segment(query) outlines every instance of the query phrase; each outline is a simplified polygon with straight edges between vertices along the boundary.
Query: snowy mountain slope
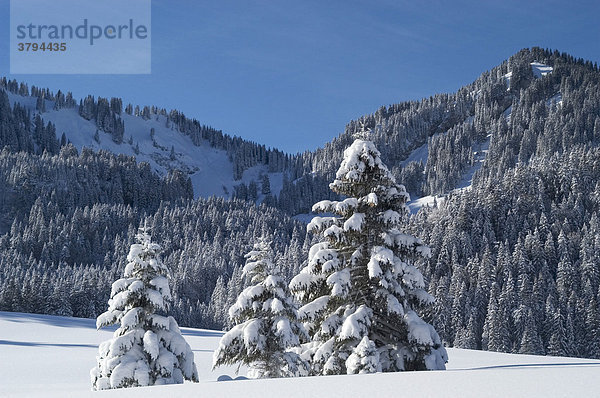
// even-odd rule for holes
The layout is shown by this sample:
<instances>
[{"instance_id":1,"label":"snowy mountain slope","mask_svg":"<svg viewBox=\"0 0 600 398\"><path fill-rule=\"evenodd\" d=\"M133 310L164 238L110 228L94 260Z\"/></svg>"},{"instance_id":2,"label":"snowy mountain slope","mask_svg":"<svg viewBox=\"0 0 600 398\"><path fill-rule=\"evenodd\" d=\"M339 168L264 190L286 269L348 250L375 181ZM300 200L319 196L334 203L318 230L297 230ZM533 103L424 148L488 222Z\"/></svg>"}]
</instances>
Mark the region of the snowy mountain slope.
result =
<instances>
[{"instance_id":1,"label":"snowy mountain slope","mask_svg":"<svg viewBox=\"0 0 600 398\"><path fill-rule=\"evenodd\" d=\"M243 182L247 184L254 180L260 187L261 175L268 174L271 182L271 190L275 195L280 192L282 185L282 173L268 173L266 166L255 166L245 171L241 179L236 181L233 177L233 165L225 151L211 147L207 141L203 141L200 146L194 145L189 137L181 133L174 127L166 127L166 117L162 115L155 115L149 120L122 112L121 117L125 125L123 144L114 143L110 134L99 131L94 121L87 120L79 115L77 108L65 108L53 111L54 101L45 100L46 111L40 115L46 123L51 122L55 125L58 138L64 133L69 141L79 149L86 147L96 150L106 150L116 154L135 156L138 161L148 162L153 170L163 177L170 169L178 169L190 176L193 185L195 197L204 197L213 196L232 197L233 187ZM7 92L12 105L19 103L36 114L36 97L22 96ZM93 138L98 130L98 142ZM154 128L154 139L150 136ZM171 156L171 147L174 151L174 156Z\"/></svg>"},{"instance_id":2,"label":"snowy mountain slope","mask_svg":"<svg viewBox=\"0 0 600 398\"><path fill-rule=\"evenodd\" d=\"M456 185L452 192L459 191L463 189L470 189L473 182L473 178L477 170L481 168L488 152L491 138L491 133L484 141L474 143L472 147L474 163L463 174L461 178ZM420 197L413 194L408 205L410 212L414 214L419 211L422 207L433 206L436 200L438 204L444 200L444 195L428 195ZM405 161L401 162L403 167L410 161L421 161L426 165L427 163L428 149L426 144L412 151ZM507 115L508 119L510 116L510 111Z\"/></svg>"},{"instance_id":3,"label":"snowy mountain slope","mask_svg":"<svg viewBox=\"0 0 600 398\"><path fill-rule=\"evenodd\" d=\"M430 195L420 197L411 197L411 201L407 204L411 213L414 214L418 212L421 208L434 206L436 203L439 204L446 198L444 196Z\"/></svg>"},{"instance_id":4,"label":"snowy mountain slope","mask_svg":"<svg viewBox=\"0 0 600 398\"><path fill-rule=\"evenodd\" d=\"M95 141L96 123L80 117L76 108L64 108L57 111L52 110L55 102L46 100L43 119L55 123L58 137L64 132L67 138L79 148L86 146L96 149L105 149L112 152L135 156L141 161L147 161L158 174L165 175L169 169L180 169L190 176L196 197L216 195L226 197L232 197L236 185L243 183L247 185L253 180L260 187L261 175L268 174L271 184L271 191L276 197L280 194L283 183L282 173L268 173L268 168L262 164L245 170L240 181L234 180L233 175L239 171L230 158L232 155L224 150L212 147L205 141L198 146L193 145L190 138L168 123L165 116L153 114L147 119L122 113L121 117L125 125L125 131L122 144L115 144L110 135L100 131ZM464 110L472 105L457 98L445 105L432 105L435 110L430 114L443 116L435 117L429 115L431 106L427 106L422 110L415 106L415 114L404 114L403 107L391 108L374 119L382 118L388 123L394 114L403 115L395 128L388 126L384 129L402 135L406 129L413 130L411 126L424 126L423 122L432 123L422 130L429 131L454 125L456 121L473 122L474 116L471 110L468 117ZM394 155L392 160L388 163L388 167L404 166L411 161L426 161L429 156L428 147L424 142L426 134L415 142L412 133L396 141L390 140L391 153L406 153L406 143L420 145L404 159ZM531 70L530 76L541 78L552 73L553 67L546 64L545 57L539 57L527 59L523 67ZM299 170L303 173L311 167L314 172L331 167L331 151L326 149L327 159L319 160L320 155L313 159L312 153L297 159L306 164ZM455 188L467 185L478 165L482 163L484 159L477 159L477 164L462 177L460 183L437 190L429 191L439 194L445 194ZM19 102L35 113L37 99L34 95L25 97L8 92L11 103ZM479 82L479 86L470 87L470 97L479 98L489 82L483 83ZM498 80L510 86L513 72L507 71L505 66ZM554 97L548 96L548 105L555 103L560 104L561 98L560 93L553 93ZM301 210L305 212L310 204L302 203L302 209L285 209L294 215ZM509 99L513 94L509 89L503 96ZM423 111L423 118L411 119ZM257 202L259 203L265 198L259 193ZM155 131L154 138L149 137L151 128ZM446 126L446 116L442 115L447 115L452 122ZM464 111L454 112L453 105ZM396 146L404 148L400 151L394 151ZM453 120L453 116L461 115L459 119ZM286 198L291 203L295 198ZM434 134L445 134L440 130ZM514 63L508 67L515 67Z\"/></svg>"},{"instance_id":5,"label":"snowy mountain slope","mask_svg":"<svg viewBox=\"0 0 600 398\"><path fill-rule=\"evenodd\" d=\"M211 371L212 354L223 332L182 328L183 334L192 347L200 377L200 384L188 383L180 385L117 390L94 393L90 391L89 370L94 364L98 344L109 337L112 332L105 330L96 331L94 320L29 314L0 312L0 397L95 397L99 396L144 397L187 397L192 396L215 397L332 397L336 396L353 397L377 396L382 397L412 396L425 397L553 397L595 396L600 387L600 361L572 358L530 356L456 349L449 349L449 362L447 371L394 373L344 376L328 376L304 378L216 382L219 375L228 374L235 377L235 367L223 368Z\"/></svg>"},{"instance_id":6,"label":"snowy mountain slope","mask_svg":"<svg viewBox=\"0 0 600 398\"><path fill-rule=\"evenodd\" d=\"M536 61L530 63L531 67L534 77L539 78L545 76L553 71L553 67ZM504 75L507 87L510 87L510 83L513 73L511 71Z\"/></svg>"},{"instance_id":7,"label":"snowy mountain slope","mask_svg":"<svg viewBox=\"0 0 600 398\"><path fill-rule=\"evenodd\" d=\"M549 107L551 107L554 105L558 106L562 105L562 94L559 92L557 93L546 101L546 105Z\"/></svg>"},{"instance_id":8,"label":"snowy mountain slope","mask_svg":"<svg viewBox=\"0 0 600 398\"><path fill-rule=\"evenodd\" d=\"M538 78L546 75L552 72L553 71L553 67L544 64L536 61L531 63L530 63L534 76Z\"/></svg>"},{"instance_id":9,"label":"snowy mountain slope","mask_svg":"<svg viewBox=\"0 0 600 398\"><path fill-rule=\"evenodd\" d=\"M488 134L485 140L480 142L475 142L472 147L473 155L473 164L465 170L461 177L450 192L456 192L465 189L470 189L473 183L473 178L475 174L481 167L484 163L489 149L492 134ZM416 213L424 206L432 206L435 197L438 201L444 197L445 193L441 195L430 195L422 197L413 195L408 205L412 213ZM428 145L425 144L415 149L399 164L404 168L410 161L422 161L426 166L429 155ZM532 73L535 79L539 79L552 73L554 67L535 61L530 63ZM562 94L558 92L546 100L546 105L550 108L554 106L561 106L562 102ZM508 123L510 124L512 109L512 105L506 108L502 114ZM508 90L509 90L512 70L503 76ZM473 123L475 117L471 116L464 121L464 123ZM447 132L441 134L447 134Z\"/></svg>"},{"instance_id":10,"label":"snowy mountain slope","mask_svg":"<svg viewBox=\"0 0 600 398\"><path fill-rule=\"evenodd\" d=\"M467 170L466 170L461 179L456 185L456 189L469 189L473 182L473 177L476 171L480 169L482 165L486 158L489 148L491 138L491 134L487 136L485 141L473 144L473 158L474 164Z\"/></svg>"},{"instance_id":11,"label":"snowy mountain slope","mask_svg":"<svg viewBox=\"0 0 600 398\"><path fill-rule=\"evenodd\" d=\"M94 140L97 129L95 121L89 121L81 117L76 108L64 108L57 111L53 110L54 102L46 100L45 105L47 111L42 114L43 120L54 122L58 137L64 132L67 138L79 148L86 146L96 150L103 149L116 153L136 156L139 161L147 161L159 175L165 175L169 169L180 169L190 176L196 197L220 196L229 198L233 196L235 186L241 183L248 185L253 180L259 188L257 203L263 202L264 197L260 192L262 175L268 174L272 193L279 197L283 184L283 173L268 173L268 167L263 165L251 167L243 172L241 180L234 180L234 164L225 150L214 148L205 140L198 146L193 145L189 136L178 131L176 127L168 124L165 115L151 114L151 119L120 113L126 127L122 144L113 143L111 135L100 131ZM424 142L426 135L414 142L414 136L410 135L395 143L392 139L390 147L398 145L405 149L407 141L417 146L403 159L397 155L388 163L389 167L405 166L411 161L426 161L430 157L428 145ZM468 187L475 172L484 162L485 154L474 147L475 163L458 180L441 189L427 190L442 196L457 188ZM530 76L534 80L548 76L554 69L544 57L529 58L523 65L524 70L530 69ZM394 130L389 125L383 130L404 131L413 125L419 125L428 120L429 107L425 107L422 118L411 119L422 111L415 107L415 114L407 114L397 120L408 118L411 122L400 123ZM473 123L475 117L472 110L468 113L458 112L461 117L444 126L446 119L435 120L426 130L432 131L461 123ZM302 174L311 167L315 173L324 168L331 167L331 151L327 150L327 159L316 161L310 153L300 160L311 164L301 170ZM24 97L14 93L8 92L11 103L19 102L35 113L37 97L33 96ZM309 194L301 200L302 205L283 209L291 214L305 212L312 203ZM505 67L495 81L510 86L513 73ZM439 108L432 114L451 115L457 103L456 97L454 101ZM547 97L547 106L561 105L562 97L561 92L555 92ZM470 89L470 97L479 98L487 85L492 84L488 82ZM510 104L510 99L515 93L501 89L503 99L509 98L508 103L500 101L505 108ZM419 201L420 197L413 196L412 209L419 210L421 203L427 203L431 200ZM297 202L298 192L290 194L288 189L283 195L296 195L281 201L287 203ZM400 115L403 111L390 109L384 117L385 125L395 112ZM462 103L458 108L466 109L473 104ZM504 113L510 123L511 107ZM445 130L438 130L435 135L443 135ZM151 128L155 131L154 138L150 137ZM390 150L395 154L407 152ZM514 63L507 66L514 69ZM296 181L302 178L295 175Z\"/></svg>"},{"instance_id":12,"label":"snowy mountain slope","mask_svg":"<svg viewBox=\"0 0 600 398\"><path fill-rule=\"evenodd\" d=\"M403 167L404 167L409 163L413 161L416 162L422 162L425 164L427 160L428 154L428 145L429 144L425 143L412 151L405 160L404 160L399 164Z\"/></svg>"}]
</instances>

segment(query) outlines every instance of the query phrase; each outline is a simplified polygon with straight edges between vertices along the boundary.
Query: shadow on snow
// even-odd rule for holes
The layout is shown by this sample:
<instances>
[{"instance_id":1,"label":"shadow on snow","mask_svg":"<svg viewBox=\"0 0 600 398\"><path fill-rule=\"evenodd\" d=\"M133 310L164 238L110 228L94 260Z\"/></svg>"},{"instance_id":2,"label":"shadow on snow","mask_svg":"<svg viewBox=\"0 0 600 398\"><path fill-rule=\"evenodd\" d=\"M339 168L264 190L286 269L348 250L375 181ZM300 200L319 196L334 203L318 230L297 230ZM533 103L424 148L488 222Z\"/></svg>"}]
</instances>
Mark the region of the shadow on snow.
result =
<instances>
[{"instance_id":1,"label":"shadow on snow","mask_svg":"<svg viewBox=\"0 0 600 398\"><path fill-rule=\"evenodd\" d=\"M450 371L480 370L494 369L509 368L520 368L529 367L533 368L538 367L570 367L574 366L585 367L595 367L600 366L600 362L564 362L562 363L546 363L524 364L499 365L488 366L471 368L451 369Z\"/></svg>"},{"instance_id":2,"label":"shadow on snow","mask_svg":"<svg viewBox=\"0 0 600 398\"><path fill-rule=\"evenodd\" d=\"M53 343L31 342L16 341L6 340L0 340L0 345L26 346L27 347L67 347L71 348L75 347L96 348L99 346L96 344L65 344Z\"/></svg>"},{"instance_id":3,"label":"shadow on snow","mask_svg":"<svg viewBox=\"0 0 600 398\"><path fill-rule=\"evenodd\" d=\"M12 322L29 323L36 322L58 327L81 328L96 329L96 323L95 319L89 319L50 315L37 314L13 312L4 312L0 311L0 320L4 320ZM181 327L182 334L185 336L204 337L221 337L225 332L220 331L192 329ZM115 331L118 327L114 325L109 327L104 327L100 330Z\"/></svg>"}]
</instances>

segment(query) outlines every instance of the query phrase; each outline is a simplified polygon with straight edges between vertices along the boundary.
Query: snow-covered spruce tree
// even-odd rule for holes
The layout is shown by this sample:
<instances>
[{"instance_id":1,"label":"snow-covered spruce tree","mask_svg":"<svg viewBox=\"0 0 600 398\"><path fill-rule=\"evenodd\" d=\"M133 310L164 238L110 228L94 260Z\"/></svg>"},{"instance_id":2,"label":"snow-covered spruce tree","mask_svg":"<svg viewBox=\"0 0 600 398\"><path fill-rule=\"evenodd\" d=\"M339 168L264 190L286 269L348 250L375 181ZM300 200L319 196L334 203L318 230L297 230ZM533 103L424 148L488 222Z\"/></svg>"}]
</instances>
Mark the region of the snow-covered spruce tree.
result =
<instances>
[{"instance_id":1,"label":"snow-covered spruce tree","mask_svg":"<svg viewBox=\"0 0 600 398\"><path fill-rule=\"evenodd\" d=\"M403 186L398 184L380 158L380 153L372 142L357 138L344 153L344 158L334 181L330 186L333 191L346 197L343 201L321 201L313 206L313 212L337 214L331 217L315 217L308 226L309 231L322 234L325 240L314 245L309 252L308 264L290 283L291 290L304 305L299 311L312 339L311 343L305 345L304 357L311 360L313 374L335 374L386 371L445 369L447 354L436 331L415 312L417 305L431 304L434 300L424 289L423 276L413 263L419 258L430 256L430 250L418 239L401 231L401 222L407 211L406 204L409 197Z\"/></svg>"},{"instance_id":2,"label":"snow-covered spruce tree","mask_svg":"<svg viewBox=\"0 0 600 398\"><path fill-rule=\"evenodd\" d=\"M359 373L373 373L381 371L381 366L379 353L374 342L365 335L361 341L348 358L345 363L347 372L352 374Z\"/></svg>"},{"instance_id":3,"label":"snow-covered spruce tree","mask_svg":"<svg viewBox=\"0 0 600 398\"><path fill-rule=\"evenodd\" d=\"M238 363L249 365L248 376L254 378L269 378L301 376L308 373L308 366L293 349L297 347L309 337L298 317L298 313L290 291L272 261L272 251L269 243L262 238L246 256L247 261L242 274L252 284L241 292L236 301L229 309L229 315L234 326L222 337L218 349L214 352L213 368L221 365Z\"/></svg>"},{"instance_id":4,"label":"snow-covered spruce tree","mask_svg":"<svg viewBox=\"0 0 600 398\"><path fill-rule=\"evenodd\" d=\"M131 245L123 278L113 283L109 302L109 309L97 318L97 328L120 323L120 327L115 332L113 338L100 344L96 367L90 372L93 389L98 390L116 388L183 383L184 379L198 382L198 377L192 350L182 336L176 321L173 317L158 314L166 311L168 302L171 298L168 280L168 270L159 257L160 245L151 242L148 228L144 225L136 236L138 243Z\"/></svg>"}]
</instances>

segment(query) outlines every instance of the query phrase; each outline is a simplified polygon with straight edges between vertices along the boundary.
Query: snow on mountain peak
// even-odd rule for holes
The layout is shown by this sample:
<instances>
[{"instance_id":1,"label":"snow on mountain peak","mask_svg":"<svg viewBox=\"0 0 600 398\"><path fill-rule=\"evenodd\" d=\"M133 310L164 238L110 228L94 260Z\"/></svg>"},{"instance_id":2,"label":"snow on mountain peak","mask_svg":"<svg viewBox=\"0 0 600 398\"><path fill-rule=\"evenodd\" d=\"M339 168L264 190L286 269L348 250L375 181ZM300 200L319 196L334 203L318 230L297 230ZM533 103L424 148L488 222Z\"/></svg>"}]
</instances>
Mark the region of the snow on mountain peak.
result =
<instances>
[{"instance_id":1,"label":"snow on mountain peak","mask_svg":"<svg viewBox=\"0 0 600 398\"><path fill-rule=\"evenodd\" d=\"M551 66L546 65L536 61L531 63L530 64L535 77L539 78L540 77L545 76L549 74L553 71L553 67Z\"/></svg>"}]
</instances>

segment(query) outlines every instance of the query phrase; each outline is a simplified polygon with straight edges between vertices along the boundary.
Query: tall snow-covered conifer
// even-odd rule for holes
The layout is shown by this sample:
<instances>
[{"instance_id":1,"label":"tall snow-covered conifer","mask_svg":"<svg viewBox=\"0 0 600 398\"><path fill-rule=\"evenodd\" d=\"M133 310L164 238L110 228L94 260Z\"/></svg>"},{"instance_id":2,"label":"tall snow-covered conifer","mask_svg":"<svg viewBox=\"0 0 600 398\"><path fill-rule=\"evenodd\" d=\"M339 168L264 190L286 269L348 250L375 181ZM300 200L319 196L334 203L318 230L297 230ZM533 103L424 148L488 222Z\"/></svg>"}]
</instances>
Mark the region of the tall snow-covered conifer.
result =
<instances>
[{"instance_id":1,"label":"tall snow-covered conifer","mask_svg":"<svg viewBox=\"0 0 600 398\"><path fill-rule=\"evenodd\" d=\"M322 234L324 241L310 248L308 264L290 283L290 288L305 305L298 311L304 320L313 341L305 346L305 356L312 358L313 374L335 374L411 370L444 369L447 355L438 335L432 326L422 320L415 311L416 305L433 303L433 298L425 291L423 276L414 264L418 258L430 256L430 250L418 239L403 232L401 222L407 212L406 203L410 198L403 186L398 184L380 158L380 153L372 142L357 138L344 153L344 158L334 181L330 186L333 191L346 197L343 201L321 201L313 206L313 212L336 214L330 217L315 217L308 226L309 231Z\"/></svg>"},{"instance_id":2,"label":"tall snow-covered conifer","mask_svg":"<svg viewBox=\"0 0 600 398\"><path fill-rule=\"evenodd\" d=\"M248 376L255 378L270 378L299 376L307 373L307 366L297 353L292 351L293 347L298 347L308 336L298 317L297 309L287 286L273 263L270 244L262 238L246 256L247 261L242 274L252 285L243 290L229 310L229 315L234 327L222 337L219 346L214 355L214 367L226 364L241 363L249 366Z\"/></svg>"},{"instance_id":3,"label":"tall snow-covered conifer","mask_svg":"<svg viewBox=\"0 0 600 398\"><path fill-rule=\"evenodd\" d=\"M184 379L198 382L198 377L192 350L182 336L176 321L173 317L158 314L166 311L168 302L171 298L168 280L168 270L159 257L160 245L151 242L149 228L143 226L136 237L138 243L132 245L127 258L129 262L125 268L124 277L113 283L109 303L109 309L97 318L97 328L120 323L120 327L116 330L112 339L100 344L96 367L90 371L93 389L98 390L128 387L183 383Z\"/></svg>"}]
</instances>

